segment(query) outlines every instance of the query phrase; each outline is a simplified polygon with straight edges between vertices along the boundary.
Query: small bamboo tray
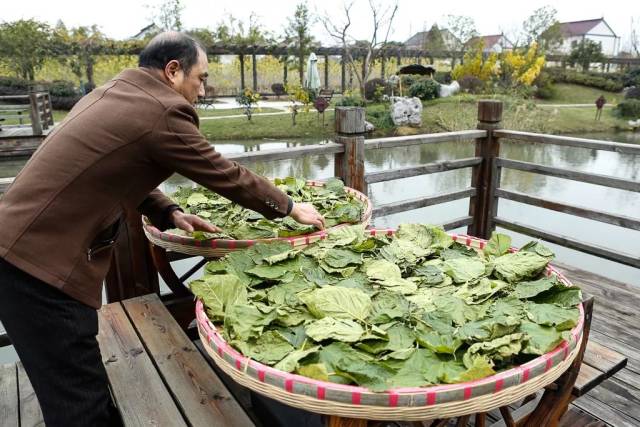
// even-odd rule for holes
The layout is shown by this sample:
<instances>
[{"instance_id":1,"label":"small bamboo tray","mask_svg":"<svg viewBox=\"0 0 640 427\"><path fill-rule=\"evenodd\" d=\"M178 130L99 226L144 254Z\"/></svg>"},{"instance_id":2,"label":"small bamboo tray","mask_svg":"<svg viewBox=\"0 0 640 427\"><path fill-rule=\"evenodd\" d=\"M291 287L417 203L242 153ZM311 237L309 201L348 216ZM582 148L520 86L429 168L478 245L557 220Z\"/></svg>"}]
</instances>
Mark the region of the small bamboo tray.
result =
<instances>
[{"instance_id":1,"label":"small bamboo tray","mask_svg":"<svg viewBox=\"0 0 640 427\"><path fill-rule=\"evenodd\" d=\"M303 247L320 240L326 238L328 232L335 229L350 224L340 224L324 230L304 235L288 237L246 240L220 239L198 240L193 238L160 231L159 229L151 224L143 216L143 229L146 236L153 244L175 252L192 255L208 257L221 257L230 252L243 249L252 246L257 243L265 243L277 241L287 241L294 247ZM361 222L365 226L370 223L372 212L372 205L369 198L365 194L346 186L345 191L353 195L365 204ZM321 187L326 184L321 181L306 181L309 186Z\"/></svg>"},{"instance_id":2,"label":"small bamboo tray","mask_svg":"<svg viewBox=\"0 0 640 427\"><path fill-rule=\"evenodd\" d=\"M580 316L577 326L572 329L570 341L564 341L555 349L527 363L485 378L471 382L415 388L398 388L383 392L373 392L363 387L343 385L315 380L302 376L281 371L255 361L241 354L227 343L207 316L202 302L198 300L196 306L196 316L199 334L205 349L219 367L238 383L264 395L294 407L329 415L376 420L399 420L412 421L454 417L481 412L486 412L515 402L539 390L554 381L567 370L577 355L584 325L584 311L581 303L579 306ZM468 236L451 234L455 241L480 249L484 248L486 241ZM573 286L564 276L549 265L546 271L547 276L554 275L567 286ZM394 229L371 229L368 233L393 235Z\"/></svg>"}]
</instances>

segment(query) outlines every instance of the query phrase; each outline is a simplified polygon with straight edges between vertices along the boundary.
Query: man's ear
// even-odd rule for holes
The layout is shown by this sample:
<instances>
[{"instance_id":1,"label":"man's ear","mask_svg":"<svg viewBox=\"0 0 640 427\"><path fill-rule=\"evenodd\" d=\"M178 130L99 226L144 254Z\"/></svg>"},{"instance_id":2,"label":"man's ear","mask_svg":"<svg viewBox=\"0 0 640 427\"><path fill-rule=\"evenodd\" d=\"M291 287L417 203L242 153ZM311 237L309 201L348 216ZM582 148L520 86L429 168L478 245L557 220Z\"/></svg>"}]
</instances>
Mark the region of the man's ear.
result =
<instances>
[{"instance_id":1,"label":"man's ear","mask_svg":"<svg viewBox=\"0 0 640 427\"><path fill-rule=\"evenodd\" d=\"M175 81L177 77L178 72L182 69L181 68L179 61L175 60L171 60L165 65L164 72L166 78L173 84Z\"/></svg>"}]
</instances>

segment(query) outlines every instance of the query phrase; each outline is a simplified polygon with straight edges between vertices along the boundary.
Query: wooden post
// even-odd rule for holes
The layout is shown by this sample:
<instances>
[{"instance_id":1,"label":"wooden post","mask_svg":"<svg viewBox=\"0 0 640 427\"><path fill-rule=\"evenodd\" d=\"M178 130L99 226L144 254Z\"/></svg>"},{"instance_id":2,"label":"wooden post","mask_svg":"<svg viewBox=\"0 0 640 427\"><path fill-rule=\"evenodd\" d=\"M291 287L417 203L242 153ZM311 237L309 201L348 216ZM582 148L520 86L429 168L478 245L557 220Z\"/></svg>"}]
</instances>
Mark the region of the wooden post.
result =
<instances>
[{"instance_id":1,"label":"wooden post","mask_svg":"<svg viewBox=\"0 0 640 427\"><path fill-rule=\"evenodd\" d=\"M343 181L345 185L367 194L366 184L364 178L364 161L365 156L364 143L365 121L365 109L361 107L336 107L335 112L335 122L336 142L344 145L345 149L344 153L335 154L335 176L340 177Z\"/></svg>"},{"instance_id":2,"label":"wooden post","mask_svg":"<svg viewBox=\"0 0 640 427\"><path fill-rule=\"evenodd\" d=\"M107 302L109 303L151 293L159 293L158 273L154 266L149 248L149 244L143 232L140 214L136 209L126 209L123 216L120 234L114 248L110 268L105 279Z\"/></svg>"},{"instance_id":3,"label":"wooden post","mask_svg":"<svg viewBox=\"0 0 640 427\"><path fill-rule=\"evenodd\" d=\"M385 79L385 65L386 59L384 54L382 54L381 57L381 78L384 79Z\"/></svg>"},{"instance_id":4,"label":"wooden post","mask_svg":"<svg viewBox=\"0 0 640 427\"><path fill-rule=\"evenodd\" d=\"M324 78L325 86L324 84L325 89L328 89L329 87L329 57L328 55L324 55L324 61L325 59L324 68Z\"/></svg>"},{"instance_id":5,"label":"wooden post","mask_svg":"<svg viewBox=\"0 0 640 427\"><path fill-rule=\"evenodd\" d=\"M244 90L245 86L244 64L244 55L242 54L239 55L240 68L241 86L241 90Z\"/></svg>"},{"instance_id":6,"label":"wooden post","mask_svg":"<svg viewBox=\"0 0 640 427\"><path fill-rule=\"evenodd\" d=\"M346 66L344 58L344 55L341 55L341 91L344 95L346 87L345 84L346 70Z\"/></svg>"},{"instance_id":7,"label":"wooden post","mask_svg":"<svg viewBox=\"0 0 640 427\"><path fill-rule=\"evenodd\" d=\"M496 172L495 159L499 154L499 139L493 136L493 131L501 128L503 106L502 101L494 100L480 100L478 104L478 120L477 129L487 130L487 136L476 140L475 156L483 158L482 163L473 167L472 176L472 187L476 188L476 195L470 198L469 215L473 217L473 223L468 228L468 234L483 238L489 238L495 227L493 220L497 212L497 202L495 198L495 188L498 184L499 177Z\"/></svg>"},{"instance_id":8,"label":"wooden post","mask_svg":"<svg viewBox=\"0 0 640 427\"><path fill-rule=\"evenodd\" d=\"M40 105L39 107L38 97L36 92L29 92L30 107L31 105L30 113L32 129L34 135L42 135L42 127Z\"/></svg>"},{"instance_id":9,"label":"wooden post","mask_svg":"<svg viewBox=\"0 0 640 427\"><path fill-rule=\"evenodd\" d=\"M257 68L256 53L252 54L252 67L253 87L253 91L256 92L258 91L257 78Z\"/></svg>"}]
</instances>

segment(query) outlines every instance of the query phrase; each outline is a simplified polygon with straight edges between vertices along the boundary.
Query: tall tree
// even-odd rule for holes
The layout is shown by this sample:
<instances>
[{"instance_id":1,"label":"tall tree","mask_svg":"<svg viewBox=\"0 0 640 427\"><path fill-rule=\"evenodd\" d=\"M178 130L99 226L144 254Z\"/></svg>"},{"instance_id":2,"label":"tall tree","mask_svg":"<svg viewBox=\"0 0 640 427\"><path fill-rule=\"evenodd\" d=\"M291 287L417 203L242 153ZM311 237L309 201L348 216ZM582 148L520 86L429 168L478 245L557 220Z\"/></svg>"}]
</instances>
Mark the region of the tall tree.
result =
<instances>
[{"instance_id":1,"label":"tall tree","mask_svg":"<svg viewBox=\"0 0 640 427\"><path fill-rule=\"evenodd\" d=\"M430 30L427 32L423 48L427 50L436 52L440 51L445 50L445 44L443 36L437 24L433 24Z\"/></svg>"},{"instance_id":2,"label":"tall tree","mask_svg":"<svg viewBox=\"0 0 640 427\"><path fill-rule=\"evenodd\" d=\"M369 0L369 5L372 21L371 38L357 42L349 33L352 21L351 10L353 2L343 4L344 21L340 23L336 22L335 14L326 14L321 20L326 30L333 39L340 43L343 49L343 58L358 81L361 95L364 96L366 83L371 75L373 63L387 45L390 31L398 9L398 1L385 7L380 4L376 4L373 0ZM362 65L359 71L356 63L357 59L362 59ZM360 55L355 55L353 51L357 51Z\"/></svg>"},{"instance_id":3,"label":"tall tree","mask_svg":"<svg viewBox=\"0 0 640 427\"><path fill-rule=\"evenodd\" d=\"M580 43L576 44L569 55L568 61L571 65L580 64L584 71L588 71L591 63L596 63L604 61L604 56L602 52L602 48L600 43L587 39L583 39Z\"/></svg>"},{"instance_id":4,"label":"tall tree","mask_svg":"<svg viewBox=\"0 0 640 427\"><path fill-rule=\"evenodd\" d=\"M193 28L186 31L187 34L193 37L200 42L205 46L210 46L214 44L216 40L216 33L208 28Z\"/></svg>"},{"instance_id":5,"label":"tall tree","mask_svg":"<svg viewBox=\"0 0 640 427\"><path fill-rule=\"evenodd\" d=\"M445 18L445 23L446 27L449 31L456 39L454 42L455 46L455 50L464 51L467 46L470 39L479 35L479 34L476 28L475 22L471 17L454 15L447 15Z\"/></svg>"},{"instance_id":6,"label":"tall tree","mask_svg":"<svg viewBox=\"0 0 640 427\"><path fill-rule=\"evenodd\" d=\"M154 6L148 6L152 12L152 19L155 24L159 26L162 30L167 31L171 30L180 31L183 29L182 20L182 14L184 7L181 0L165 0L161 3Z\"/></svg>"},{"instance_id":7,"label":"tall tree","mask_svg":"<svg viewBox=\"0 0 640 427\"><path fill-rule=\"evenodd\" d=\"M51 53L52 43L50 27L45 23L39 22L33 19L10 22L0 24L0 59L6 62L9 67L15 71L17 75L25 79L34 80L36 71L42 67L47 56Z\"/></svg>"},{"instance_id":8,"label":"tall tree","mask_svg":"<svg viewBox=\"0 0 640 427\"><path fill-rule=\"evenodd\" d=\"M53 35L53 45L59 61L69 66L74 74L80 79L86 76L87 86L91 89L95 87L94 74L95 57L105 42L106 38L96 25L90 27L82 26L68 30L62 21L59 21L54 30Z\"/></svg>"},{"instance_id":9,"label":"tall tree","mask_svg":"<svg viewBox=\"0 0 640 427\"><path fill-rule=\"evenodd\" d=\"M269 42L271 37L269 33L263 29L258 20L258 16L252 12L249 17L248 24L237 18L232 15L230 15L224 20L219 23L214 33L215 37L223 43L231 44L242 48L256 44L264 44Z\"/></svg>"},{"instance_id":10,"label":"tall tree","mask_svg":"<svg viewBox=\"0 0 640 427\"><path fill-rule=\"evenodd\" d=\"M636 18L634 26L634 18L631 18L630 46L632 52L638 57L640 57L640 21Z\"/></svg>"},{"instance_id":11,"label":"tall tree","mask_svg":"<svg viewBox=\"0 0 640 427\"><path fill-rule=\"evenodd\" d=\"M527 45L537 41L538 45L542 45L545 43L541 43L541 37L547 32L547 36L550 40L554 40L559 34L559 29L558 22L556 18L557 13L556 9L549 5L536 9L522 24L526 39ZM554 29L551 28L555 25Z\"/></svg>"},{"instance_id":12,"label":"tall tree","mask_svg":"<svg viewBox=\"0 0 640 427\"><path fill-rule=\"evenodd\" d=\"M552 51L556 49L563 44L563 35L561 30L561 26L559 22L555 21L546 29L539 36L537 41L540 48L545 51Z\"/></svg>"},{"instance_id":13,"label":"tall tree","mask_svg":"<svg viewBox=\"0 0 640 427\"><path fill-rule=\"evenodd\" d=\"M305 58L310 52L310 48L314 40L310 33L311 25L314 23L312 17L305 3L301 3L297 5L293 16L288 19L288 25L285 31L285 42L294 53L297 59L297 67L299 72L300 82L302 82L304 77L304 72Z\"/></svg>"}]
</instances>

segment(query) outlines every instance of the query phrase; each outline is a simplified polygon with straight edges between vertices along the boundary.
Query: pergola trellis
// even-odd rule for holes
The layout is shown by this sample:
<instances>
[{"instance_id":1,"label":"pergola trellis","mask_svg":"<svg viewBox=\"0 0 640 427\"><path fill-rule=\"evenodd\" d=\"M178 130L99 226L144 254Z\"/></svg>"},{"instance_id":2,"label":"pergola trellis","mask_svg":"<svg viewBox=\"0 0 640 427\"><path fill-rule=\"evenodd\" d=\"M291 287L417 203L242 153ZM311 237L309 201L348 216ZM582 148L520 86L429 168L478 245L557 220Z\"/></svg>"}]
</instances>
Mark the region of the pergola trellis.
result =
<instances>
[{"instance_id":1,"label":"pergola trellis","mask_svg":"<svg viewBox=\"0 0 640 427\"><path fill-rule=\"evenodd\" d=\"M208 56L225 55L238 55L240 63L240 89L246 88L244 63L246 57L251 55L252 61L253 90L258 91L258 77L256 56L261 55L282 56L287 55L296 56L295 50L285 45L248 45L214 44L206 47ZM416 48L393 46L389 46L374 51L374 57L380 59L381 69L380 77L385 78L386 74L385 65L388 60L395 60L399 68L402 58L414 58L419 65L424 58L433 64L434 58L451 60L453 65L458 60L462 61L464 51L433 51ZM324 57L324 66L323 81L324 87L328 89L329 73L329 56L340 56L341 72L341 91L344 92L346 88L346 71L345 50L340 46L326 47L320 46L313 49L318 57ZM138 41L114 41L99 45L89 46L93 54L116 55L138 55L144 46ZM607 57L602 62L603 68L608 70L610 64L615 64L623 67L640 66L640 58ZM561 63L564 68L569 60L567 55L546 55L547 62ZM354 59L364 58L367 52L364 48L350 47L349 52ZM284 80L286 80L288 66L285 61L283 65ZM66 52L56 52L55 56L66 56Z\"/></svg>"}]
</instances>

